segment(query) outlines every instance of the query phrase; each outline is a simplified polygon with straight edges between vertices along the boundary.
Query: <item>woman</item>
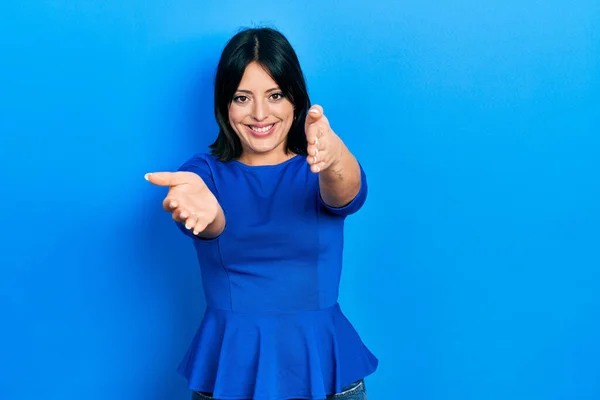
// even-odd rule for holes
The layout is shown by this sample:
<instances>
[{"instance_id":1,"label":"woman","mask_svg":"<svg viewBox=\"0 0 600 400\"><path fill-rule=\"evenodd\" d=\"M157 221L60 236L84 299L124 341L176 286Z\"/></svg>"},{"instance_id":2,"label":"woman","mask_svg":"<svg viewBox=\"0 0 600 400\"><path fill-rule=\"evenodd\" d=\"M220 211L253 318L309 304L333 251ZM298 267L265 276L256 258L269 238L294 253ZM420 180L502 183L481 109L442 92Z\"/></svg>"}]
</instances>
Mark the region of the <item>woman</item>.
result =
<instances>
[{"instance_id":1,"label":"woman","mask_svg":"<svg viewBox=\"0 0 600 400\"><path fill-rule=\"evenodd\" d=\"M170 188L162 204L184 233L193 239L202 272L207 308L200 327L178 369L186 378L195 398L279 400L286 399L366 399L363 378L376 370L378 361L365 346L342 312L337 301L342 263L344 218L360 209L366 199L367 185L364 171L340 138L334 133L320 105L311 107L303 75L296 54L285 37L274 29L247 29L235 35L225 47L218 66L215 83L215 113L220 131L208 154L196 154L174 172L161 172L145 175L151 183Z\"/></svg>"}]
</instances>

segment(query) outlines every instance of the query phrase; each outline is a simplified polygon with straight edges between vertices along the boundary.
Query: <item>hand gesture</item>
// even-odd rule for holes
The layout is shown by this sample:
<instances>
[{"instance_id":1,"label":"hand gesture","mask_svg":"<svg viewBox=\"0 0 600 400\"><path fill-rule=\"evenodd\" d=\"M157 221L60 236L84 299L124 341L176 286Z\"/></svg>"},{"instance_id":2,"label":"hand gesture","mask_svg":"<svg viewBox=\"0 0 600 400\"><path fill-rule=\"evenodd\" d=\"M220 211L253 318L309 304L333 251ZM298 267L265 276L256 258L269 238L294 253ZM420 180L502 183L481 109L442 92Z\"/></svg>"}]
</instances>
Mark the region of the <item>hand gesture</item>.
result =
<instances>
[{"instance_id":1,"label":"hand gesture","mask_svg":"<svg viewBox=\"0 0 600 400\"><path fill-rule=\"evenodd\" d=\"M308 153L307 161L311 167L311 171L315 173L323 172L340 161L342 156L343 142L332 130L321 106L315 105L310 109L306 118L305 129L308 145L307 149Z\"/></svg>"},{"instance_id":2,"label":"hand gesture","mask_svg":"<svg viewBox=\"0 0 600 400\"><path fill-rule=\"evenodd\" d=\"M174 220L178 222L185 223L186 229L193 230L194 235L198 235L214 222L222 211L218 201L202 179L196 173L180 171L181 172L161 172L146 174L145 179L158 186L169 187L169 191L162 204L165 211L171 212Z\"/></svg>"}]
</instances>

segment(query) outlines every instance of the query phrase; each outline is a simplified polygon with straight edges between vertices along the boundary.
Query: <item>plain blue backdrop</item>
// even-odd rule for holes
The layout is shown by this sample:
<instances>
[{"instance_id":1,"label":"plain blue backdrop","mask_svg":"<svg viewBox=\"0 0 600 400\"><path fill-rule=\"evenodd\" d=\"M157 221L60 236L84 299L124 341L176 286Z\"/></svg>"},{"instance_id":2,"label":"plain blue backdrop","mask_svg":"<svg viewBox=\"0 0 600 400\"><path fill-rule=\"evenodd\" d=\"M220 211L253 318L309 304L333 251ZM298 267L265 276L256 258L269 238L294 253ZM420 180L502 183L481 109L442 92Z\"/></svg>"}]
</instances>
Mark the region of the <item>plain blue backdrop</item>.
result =
<instances>
[{"instance_id":1,"label":"plain blue backdrop","mask_svg":"<svg viewBox=\"0 0 600 400\"><path fill-rule=\"evenodd\" d=\"M348 220L341 304L364 340L381 361L379 371L367 380L371 399L444 400L575 400L600 399L600 5L599 1L348 1L344 2L218 1L4 1L0 7L0 240L0 399L172 400L190 398L183 379L174 371L200 321L204 305L199 271L192 246L160 208L165 191L144 181L145 172L173 169L193 153L204 151L217 132L212 115L212 80L218 56L227 39L243 26L267 25L282 29L297 50L314 103L322 104L334 128L362 162L368 174L371 195L362 211Z\"/></svg>"}]
</instances>

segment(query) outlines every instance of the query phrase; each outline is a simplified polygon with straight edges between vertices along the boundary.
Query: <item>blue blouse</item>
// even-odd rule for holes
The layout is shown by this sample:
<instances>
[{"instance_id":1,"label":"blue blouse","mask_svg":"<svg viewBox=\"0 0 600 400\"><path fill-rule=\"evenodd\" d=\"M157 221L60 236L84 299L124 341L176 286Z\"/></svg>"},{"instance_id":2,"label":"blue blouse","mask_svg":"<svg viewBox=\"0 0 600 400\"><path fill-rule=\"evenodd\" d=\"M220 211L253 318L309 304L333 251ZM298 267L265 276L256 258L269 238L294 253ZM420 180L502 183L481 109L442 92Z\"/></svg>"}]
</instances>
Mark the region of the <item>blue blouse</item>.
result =
<instances>
[{"instance_id":1,"label":"blue blouse","mask_svg":"<svg viewBox=\"0 0 600 400\"><path fill-rule=\"evenodd\" d=\"M357 196L347 206L336 208L326 205L320 197L318 175L311 172L304 157L296 156L281 164L270 166L248 166L237 161L221 162L206 154L198 154L183 164L179 170L197 173L214 194L225 213L227 227L219 237L207 240L197 238L179 223L180 230L193 239L202 274L207 308L199 328L178 370L188 381L189 389L213 393L214 398L270 400L295 399L323 399L329 394L337 393L345 386L370 374L377 368L378 360L365 346L357 333L343 314L338 303L339 287L342 265L344 218L359 210L367 197L367 184L365 174L361 166L361 187Z\"/></svg>"}]
</instances>

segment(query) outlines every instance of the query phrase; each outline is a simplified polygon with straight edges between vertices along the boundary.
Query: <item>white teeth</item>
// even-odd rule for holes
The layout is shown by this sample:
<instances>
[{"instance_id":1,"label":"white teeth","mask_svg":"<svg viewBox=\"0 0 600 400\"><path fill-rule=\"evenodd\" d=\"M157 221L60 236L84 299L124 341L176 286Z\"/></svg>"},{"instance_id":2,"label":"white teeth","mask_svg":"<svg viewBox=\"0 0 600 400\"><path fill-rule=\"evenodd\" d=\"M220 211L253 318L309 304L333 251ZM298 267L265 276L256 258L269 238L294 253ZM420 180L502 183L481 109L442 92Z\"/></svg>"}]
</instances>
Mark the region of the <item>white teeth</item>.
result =
<instances>
[{"instance_id":1,"label":"white teeth","mask_svg":"<svg viewBox=\"0 0 600 400\"><path fill-rule=\"evenodd\" d=\"M274 124L271 124L271 125L260 128L252 126L251 127L252 130L259 133L263 133L271 129Z\"/></svg>"}]
</instances>

